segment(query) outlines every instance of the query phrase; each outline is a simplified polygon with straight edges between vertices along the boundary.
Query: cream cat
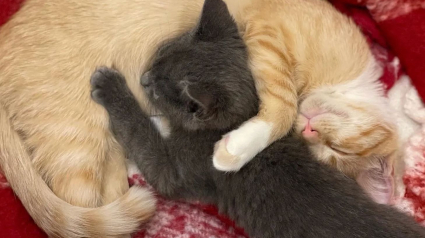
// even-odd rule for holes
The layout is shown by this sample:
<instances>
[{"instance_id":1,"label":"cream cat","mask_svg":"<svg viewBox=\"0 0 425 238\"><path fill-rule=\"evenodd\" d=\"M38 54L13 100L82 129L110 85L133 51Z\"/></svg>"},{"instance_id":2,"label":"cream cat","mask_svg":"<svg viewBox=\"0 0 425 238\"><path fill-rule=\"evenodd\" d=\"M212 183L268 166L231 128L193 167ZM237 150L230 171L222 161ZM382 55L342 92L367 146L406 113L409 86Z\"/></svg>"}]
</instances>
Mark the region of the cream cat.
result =
<instances>
[{"instance_id":1,"label":"cream cat","mask_svg":"<svg viewBox=\"0 0 425 238\"><path fill-rule=\"evenodd\" d=\"M144 98L140 91L139 79L159 44L168 39L188 30L196 24L203 1L171 0L152 1L144 0L135 1L131 0L66 0L27 0L20 11L6 24L0 30L0 165L10 184L36 223L52 237L108 237L129 234L137 229L141 222L146 221L154 212L154 199L150 192L138 187L128 188L125 160L122 150L109 131L109 120L104 109L91 100L88 79L95 68L100 65L114 65L125 74L129 85L140 101Z\"/></svg>"},{"instance_id":2,"label":"cream cat","mask_svg":"<svg viewBox=\"0 0 425 238\"><path fill-rule=\"evenodd\" d=\"M361 32L351 20L334 9L328 2L320 0L225 0L241 31L249 51L250 63L257 85L257 89L261 102L259 114L223 137L224 143L218 142L213 158L214 165L217 169L225 171L237 171L267 146L288 133L299 115L297 130L310 144L313 151L322 161L332 165L354 178L369 192L374 191L372 195L377 202L386 203L391 202L393 182L393 161L397 152L397 132L387 110L388 106L379 81L381 70L373 57ZM375 187L384 187L377 191Z\"/></svg>"}]
</instances>

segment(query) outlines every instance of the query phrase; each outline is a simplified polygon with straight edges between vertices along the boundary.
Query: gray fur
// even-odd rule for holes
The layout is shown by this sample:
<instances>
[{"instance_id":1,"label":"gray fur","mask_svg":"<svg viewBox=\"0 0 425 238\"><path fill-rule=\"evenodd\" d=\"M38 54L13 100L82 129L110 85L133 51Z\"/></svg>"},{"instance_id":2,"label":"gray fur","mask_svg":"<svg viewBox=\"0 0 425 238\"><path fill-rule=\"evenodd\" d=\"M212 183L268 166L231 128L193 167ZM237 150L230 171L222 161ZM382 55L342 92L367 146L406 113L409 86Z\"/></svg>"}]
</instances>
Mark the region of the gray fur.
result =
<instances>
[{"instance_id":1,"label":"gray fur","mask_svg":"<svg viewBox=\"0 0 425 238\"><path fill-rule=\"evenodd\" d=\"M160 49L151 70L141 78L141 82L147 91L150 101L171 120L172 130L169 138L163 139L148 117L142 111L128 88L122 75L117 71L103 67L97 70L91 78L93 99L105 107L110 116L111 128L117 139L125 148L129 158L136 161L146 179L159 193L168 198L194 200L216 204L220 211L228 215L247 231L250 236L259 238L282 237L358 238L363 237L402 238L425 237L424 229L407 216L388 206L376 204L365 195L356 183L339 172L315 160L300 140L288 137L274 143L258 155L237 173L225 173L215 170L212 165L213 145L223 134L236 127L256 113L258 109L258 99L255 93L254 83L247 64L247 55L245 47L237 32L236 26L229 14L225 5L221 0L206 0L199 26L194 30L170 42Z\"/></svg>"}]
</instances>

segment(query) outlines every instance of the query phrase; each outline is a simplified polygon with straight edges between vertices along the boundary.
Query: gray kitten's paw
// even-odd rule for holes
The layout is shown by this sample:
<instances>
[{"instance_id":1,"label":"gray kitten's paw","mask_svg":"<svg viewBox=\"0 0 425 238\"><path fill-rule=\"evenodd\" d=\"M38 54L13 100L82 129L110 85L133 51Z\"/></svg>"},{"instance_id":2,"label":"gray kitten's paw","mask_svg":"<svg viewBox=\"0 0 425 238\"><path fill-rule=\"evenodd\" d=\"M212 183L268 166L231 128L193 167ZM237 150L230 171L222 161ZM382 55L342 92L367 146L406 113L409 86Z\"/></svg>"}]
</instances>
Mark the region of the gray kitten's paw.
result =
<instances>
[{"instance_id":1,"label":"gray kitten's paw","mask_svg":"<svg viewBox=\"0 0 425 238\"><path fill-rule=\"evenodd\" d=\"M91 88L91 96L94 101L104 106L110 105L110 104L115 102L119 102L122 97L128 92L124 76L116 70L103 66L96 69L92 75L90 80Z\"/></svg>"}]
</instances>

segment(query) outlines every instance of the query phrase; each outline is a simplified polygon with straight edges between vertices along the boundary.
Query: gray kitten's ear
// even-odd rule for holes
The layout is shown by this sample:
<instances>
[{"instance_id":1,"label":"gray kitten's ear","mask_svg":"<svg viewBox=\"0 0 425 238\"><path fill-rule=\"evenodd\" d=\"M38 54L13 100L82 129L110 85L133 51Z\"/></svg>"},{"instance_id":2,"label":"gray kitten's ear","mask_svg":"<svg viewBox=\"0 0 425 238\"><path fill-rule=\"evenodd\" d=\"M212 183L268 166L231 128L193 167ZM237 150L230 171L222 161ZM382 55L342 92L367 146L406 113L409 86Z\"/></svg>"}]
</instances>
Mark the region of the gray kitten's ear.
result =
<instances>
[{"instance_id":1,"label":"gray kitten's ear","mask_svg":"<svg viewBox=\"0 0 425 238\"><path fill-rule=\"evenodd\" d=\"M221 0L205 0L202 12L200 21L197 27L195 37L196 38L203 41L210 41L226 37L230 38L239 37L237 26L233 18L230 14L228 10L227 5Z\"/></svg>"},{"instance_id":2,"label":"gray kitten's ear","mask_svg":"<svg viewBox=\"0 0 425 238\"><path fill-rule=\"evenodd\" d=\"M196 118L200 120L206 120L210 119L213 113L214 103L215 102L213 93L211 91L207 90L203 87L198 85L192 84L186 81L181 82L182 86L183 84L184 90L183 91L190 100L191 100L187 106L188 112L193 113Z\"/></svg>"}]
</instances>

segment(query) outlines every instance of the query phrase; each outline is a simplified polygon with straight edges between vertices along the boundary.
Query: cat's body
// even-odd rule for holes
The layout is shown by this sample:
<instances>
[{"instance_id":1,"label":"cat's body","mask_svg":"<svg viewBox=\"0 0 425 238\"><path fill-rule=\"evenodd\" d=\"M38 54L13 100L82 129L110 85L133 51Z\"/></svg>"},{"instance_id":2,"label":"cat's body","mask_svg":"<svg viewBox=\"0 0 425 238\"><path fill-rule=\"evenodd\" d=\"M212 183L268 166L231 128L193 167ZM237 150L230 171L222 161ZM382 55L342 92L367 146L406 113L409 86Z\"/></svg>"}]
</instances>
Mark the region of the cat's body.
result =
<instances>
[{"instance_id":1,"label":"cat's body","mask_svg":"<svg viewBox=\"0 0 425 238\"><path fill-rule=\"evenodd\" d=\"M251 69L254 75L261 103L259 114L245 123L239 128L225 135L214 154L213 160L215 168L225 171L237 171L257 153L276 140L287 134L296 120L296 132L308 142L318 159L333 166L358 181L377 202L389 204L396 193L394 189L394 178L399 183L401 170L399 161L397 132L381 85L379 80L382 70L374 59L362 34L353 21L339 12L326 1L316 0L249 0L245 1L225 0L248 47Z\"/></svg>"},{"instance_id":2,"label":"cat's body","mask_svg":"<svg viewBox=\"0 0 425 238\"><path fill-rule=\"evenodd\" d=\"M154 199L147 190L135 187L128 192L128 184L125 158L121 148L108 130L108 119L104 110L90 100L88 78L98 64L114 65L125 74L133 91L142 102L143 96L139 87L139 75L143 72L158 44L190 28L196 23L203 1L174 0L170 1L74 0L69 1L55 0L27 0L10 21L0 28L0 67L1 133L0 164L11 186L37 224L51 236L67 237L106 237L133 232L154 213ZM78 207L99 207L117 199L115 205L94 209L83 209Z\"/></svg>"},{"instance_id":3,"label":"cat's body","mask_svg":"<svg viewBox=\"0 0 425 238\"><path fill-rule=\"evenodd\" d=\"M377 204L366 196L356 182L334 169L314 159L306 144L295 138L287 137L277 141L260 153L237 173L227 173L216 170L210 158L214 143L226 132L232 129L257 112L258 99L255 94L254 82L248 66L246 50L225 4L220 0L206 0L202 17L197 28L170 42L161 48L149 72L141 78L141 83L148 93L150 102L170 119L171 133L166 138L162 137L156 126L142 110L126 85L124 78L118 71L102 67L91 76L92 98L105 107L109 114L112 129L117 139L125 148L128 156L138 164L147 181L162 195L176 199L199 200L216 204L222 212L227 214L246 230L251 237L299 237L348 238L373 237L392 238L425 237L425 230L407 216L388 206Z\"/></svg>"},{"instance_id":4,"label":"cat's body","mask_svg":"<svg viewBox=\"0 0 425 238\"><path fill-rule=\"evenodd\" d=\"M357 178L367 191L375 190L372 196L380 203L390 203L394 190L392 174L395 159L399 158L397 154L398 146L397 132L379 80L382 71L372 55L368 45L361 32L352 20L340 13L326 1L318 0L225 0L248 47L250 62L261 103L258 115L250 119L239 128L225 135L214 154L213 160L216 168L225 171L237 171L260 151L289 132L296 120L297 133L308 141L315 154L320 160L333 166L353 178ZM376 193L377 187L385 187L385 189ZM372 188L366 184L373 184ZM381 178L376 181L375 177Z\"/></svg>"},{"instance_id":5,"label":"cat's body","mask_svg":"<svg viewBox=\"0 0 425 238\"><path fill-rule=\"evenodd\" d=\"M21 8L10 21L0 28L0 99L2 104L1 145L0 165L12 187L37 224L50 235L69 237L92 236L100 233L105 236L130 232L153 211L152 205L144 207L137 203L126 203L138 216L129 216L118 222L124 216L115 216L110 222L117 225L104 230L104 218L108 218L108 210L103 207L98 216L87 219L77 210L81 210L66 203L86 207L94 207L109 203L124 194L128 188L124 158L121 148L109 133L107 115L101 108L90 101L88 78L96 66L114 64L125 76L131 90L142 103L144 98L139 87L139 75L144 72L158 44L189 29L196 23L203 0L165 0L159 1L141 0L137 1L127 0L73 0L69 1L57 0L26 0ZM133 196L145 192L134 187ZM147 197L132 197L140 202L150 196L145 193ZM66 219L58 219L57 214L63 214ZM9 136L17 132L19 136ZM118 207L117 212L125 210ZM122 222L130 226L121 226ZM64 200L56 199L55 195Z\"/></svg>"}]
</instances>

